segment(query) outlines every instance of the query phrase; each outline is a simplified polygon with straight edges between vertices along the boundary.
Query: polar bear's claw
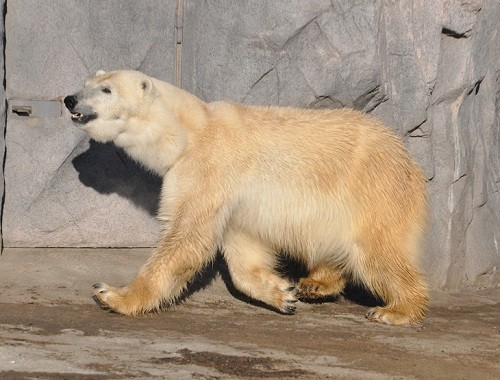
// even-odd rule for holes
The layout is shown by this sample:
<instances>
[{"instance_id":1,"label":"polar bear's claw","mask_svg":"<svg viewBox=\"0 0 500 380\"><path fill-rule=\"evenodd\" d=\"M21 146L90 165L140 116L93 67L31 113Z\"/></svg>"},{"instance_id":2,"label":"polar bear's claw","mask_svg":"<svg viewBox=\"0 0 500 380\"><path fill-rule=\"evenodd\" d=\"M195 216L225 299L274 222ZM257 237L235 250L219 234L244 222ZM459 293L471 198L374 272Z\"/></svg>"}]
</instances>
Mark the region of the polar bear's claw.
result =
<instances>
[{"instance_id":1,"label":"polar bear's claw","mask_svg":"<svg viewBox=\"0 0 500 380\"><path fill-rule=\"evenodd\" d=\"M295 313L297 307L296 304L298 300L296 296L297 291L296 287L294 285L286 287L282 290L285 294L283 301L282 299L283 304L282 305L279 309L281 313L285 314L290 315Z\"/></svg>"},{"instance_id":2,"label":"polar bear's claw","mask_svg":"<svg viewBox=\"0 0 500 380\"><path fill-rule=\"evenodd\" d=\"M93 285L92 288L95 289L95 292L102 293L104 293L108 291L108 287L107 284L103 283L97 283Z\"/></svg>"},{"instance_id":3,"label":"polar bear's claw","mask_svg":"<svg viewBox=\"0 0 500 380\"><path fill-rule=\"evenodd\" d=\"M282 309L283 314L287 314L290 315L295 314L296 310L296 306L292 305L288 305L286 306L285 306L283 310Z\"/></svg>"},{"instance_id":4,"label":"polar bear's claw","mask_svg":"<svg viewBox=\"0 0 500 380\"><path fill-rule=\"evenodd\" d=\"M94 290L93 300L101 307L105 309L109 309L111 307L108 303L108 296L109 290L110 290L108 285L104 283L97 283L92 286Z\"/></svg>"}]
</instances>

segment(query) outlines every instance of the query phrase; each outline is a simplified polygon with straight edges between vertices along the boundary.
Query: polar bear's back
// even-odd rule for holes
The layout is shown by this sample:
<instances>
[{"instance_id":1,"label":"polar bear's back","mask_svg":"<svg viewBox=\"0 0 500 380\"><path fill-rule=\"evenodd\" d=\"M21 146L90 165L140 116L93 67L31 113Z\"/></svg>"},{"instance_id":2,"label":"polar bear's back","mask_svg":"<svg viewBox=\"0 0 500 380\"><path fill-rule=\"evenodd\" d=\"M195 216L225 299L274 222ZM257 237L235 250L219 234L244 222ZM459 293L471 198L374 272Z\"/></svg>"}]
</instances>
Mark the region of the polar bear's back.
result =
<instances>
[{"instance_id":1,"label":"polar bear's back","mask_svg":"<svg viewBox=\"0 0 500 380\"><path fill-rule=\"evenodd\" d=\"M221 104L229 113L228 121L216 125L223 131L218 138L218 160L227 160L227 173L232 173L240 179L233 181L241 186L236 190L238 205L232 219L236 229L244 230L275 247L302 255L309 255L306 261L324 260L325 256L335 261L345 262L348 253L353 251L361 236L381 235L390 230L391 239L398 235L411 241L418 239L418 232L425 223L426 205L425 178L404 147L402 141L375 119L354 110L312 110L272 107L250 107ZM366 230L377 230L367 235Z\"/></svg>"}]
</instances>

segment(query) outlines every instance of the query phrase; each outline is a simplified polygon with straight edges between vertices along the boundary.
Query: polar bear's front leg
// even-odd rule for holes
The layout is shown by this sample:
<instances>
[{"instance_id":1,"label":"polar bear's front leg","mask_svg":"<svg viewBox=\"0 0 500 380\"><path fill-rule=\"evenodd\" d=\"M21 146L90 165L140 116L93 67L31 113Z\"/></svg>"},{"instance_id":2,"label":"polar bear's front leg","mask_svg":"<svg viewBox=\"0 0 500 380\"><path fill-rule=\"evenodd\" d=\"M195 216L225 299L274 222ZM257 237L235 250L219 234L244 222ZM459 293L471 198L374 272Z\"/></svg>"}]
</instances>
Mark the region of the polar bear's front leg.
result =
<instances>
[{"instance_id":1,"label":"polar bear's front leg","mask_svg":"<svg viewBox=\"0 0 500 380\"><path fill-rule=\"evenodd\" d=\"M189 281L216 253L216 241L213 231L209 227L209 223L197 223L189 225L183 221L169 231L148 261L139 271L134 280L127 286L120 288L113 287L103 283L94 284L94 300L102 307L126 315L135 315L158 309L165 303L171 302L182 293Z\"/></svg>"}]
</instances>

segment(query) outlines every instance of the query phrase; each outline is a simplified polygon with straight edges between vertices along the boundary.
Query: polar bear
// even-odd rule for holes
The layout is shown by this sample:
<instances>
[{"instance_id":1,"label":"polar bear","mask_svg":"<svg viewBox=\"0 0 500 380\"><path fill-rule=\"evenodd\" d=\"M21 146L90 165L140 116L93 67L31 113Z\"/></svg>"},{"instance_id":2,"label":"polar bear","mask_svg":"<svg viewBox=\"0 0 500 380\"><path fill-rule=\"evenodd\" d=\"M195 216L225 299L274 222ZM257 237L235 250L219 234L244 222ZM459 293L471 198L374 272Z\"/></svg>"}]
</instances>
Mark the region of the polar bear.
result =
<instances>
[{"instance_id":1,"label":"polar bear","mask_svg":"<svg viewBox=\"0 0 500 380\"><path fill-rule=\"evenodd\" d=\"M205 103L188 92L139 72L125 71L99 72L79 92L63 99L74 123L98 142L113 142L133 158L164 178L158 217L164 224L163 236L151 256L130 284L120 288L101 283L94 285L94 297L102 307L127 315L134 315L157 309L179 296L196 273L214 258L218 249L223 253L234 285L245 294L284 313L294 313L299 299L341 294L348 280L362 284L384 301L384 306L371 308L366 315L369 320L396 325L416 323L424 318L428 301L427 287L418 265L419 249L427 220L426 182L422 172L409 156L401 141L375 119L351 109L319 110L272 107L256 107L224 102ZM279 252L284 252L307 267L309 274L295 283L279 276L275 270Z\"/></svg>"}]
</instances>

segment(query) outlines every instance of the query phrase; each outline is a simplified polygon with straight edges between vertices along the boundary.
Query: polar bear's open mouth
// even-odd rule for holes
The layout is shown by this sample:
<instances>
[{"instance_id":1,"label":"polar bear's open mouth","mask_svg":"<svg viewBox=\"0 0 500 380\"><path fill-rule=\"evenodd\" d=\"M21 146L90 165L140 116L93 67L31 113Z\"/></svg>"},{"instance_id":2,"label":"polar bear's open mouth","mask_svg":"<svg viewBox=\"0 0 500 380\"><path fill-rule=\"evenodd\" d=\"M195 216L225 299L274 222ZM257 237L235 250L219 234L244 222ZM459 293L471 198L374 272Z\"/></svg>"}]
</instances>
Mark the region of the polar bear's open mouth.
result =
<instances>
[{"instance_id":1,"label":"polar bear's open mouth","mask_svg":"<svg viewBox=\"0 0 500 380\"><path fill-rule=\"evenodd\" d=\"M94 113L94 114L85 115L80 113L71 113L71 117L72 121L81 124L85 124L92 120L96 119L97 118L97 114Z\"/></svg>"}]
</instances>

